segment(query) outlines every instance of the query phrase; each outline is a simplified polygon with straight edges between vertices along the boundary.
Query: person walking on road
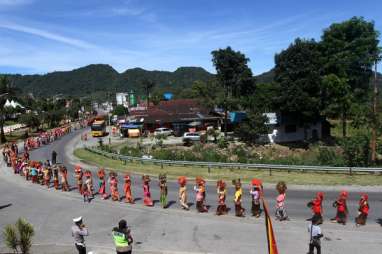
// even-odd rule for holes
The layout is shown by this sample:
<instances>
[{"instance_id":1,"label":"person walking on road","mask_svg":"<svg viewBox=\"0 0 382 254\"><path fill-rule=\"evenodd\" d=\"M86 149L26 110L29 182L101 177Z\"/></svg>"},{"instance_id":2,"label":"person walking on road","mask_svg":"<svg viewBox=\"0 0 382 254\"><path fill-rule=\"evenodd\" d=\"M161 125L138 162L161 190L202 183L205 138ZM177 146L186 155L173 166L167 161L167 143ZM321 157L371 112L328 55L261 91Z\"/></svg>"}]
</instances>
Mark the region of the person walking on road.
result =
<instances>
[{"instance_id":1,"label":"person walking on road","mask_svg":"<svg viewBox=\"0 0 382 254\"><path fill-rule=\"evenodd\" d=\"M53 149L51 156L52 157L51 160L52 164L56 164L57 160L57 152L54 150Z\"/></svg>"},{"instance_id":2,"label":"person walking on road","mask_svg":"<svg viewBox=\"0 0 382 254\"><path fill-rule=\"evenodd\" d=\"M83 225L82 217L78 217L73 219L74 224L72 227L72 235L74 239L76 249L77 249L79 254L86 254L86 248L85 243L84 236L88 236L88 231L84 224Z\"/></svg>"},{"instance_id":3,"label":"person walking on road","mask_svg":"<svg viewBox=\"0 0 382 254\"><path fill-rule=\"evenodd\" d=\"M130 229L128 228L126 220L121 220L119 221L118 226L113 228L112 233L113 238L115 246L116 246L116 253L119 254L131 254L132 252L132 248L133 238L132 238Z\"/></svg>"},{"instance_id":4,"label":"person walking on road","mask_svg":"<svg viewBox=\"0 0 382 254\"><path fill-rule=\"evenodd\" d=\"M323 236L321 229L318 224L318 222L319 222L317 217L313 217L311 222L308 227L308 233L310 234L309 251L307 254L314 254L314 247L317 251L317 254L321 254L321 240L320 240Z\"/></svg>"}]
</instances>

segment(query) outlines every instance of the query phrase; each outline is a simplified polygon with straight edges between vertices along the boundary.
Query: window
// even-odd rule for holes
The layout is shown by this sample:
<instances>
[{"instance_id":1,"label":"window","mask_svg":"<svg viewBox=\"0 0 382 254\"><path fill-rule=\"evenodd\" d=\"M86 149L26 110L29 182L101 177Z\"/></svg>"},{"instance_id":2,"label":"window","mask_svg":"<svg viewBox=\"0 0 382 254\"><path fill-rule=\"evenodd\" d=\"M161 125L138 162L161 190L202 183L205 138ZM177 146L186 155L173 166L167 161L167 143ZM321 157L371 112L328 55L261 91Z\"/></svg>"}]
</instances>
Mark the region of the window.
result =
<instances>
[{"instance_id":1,"label":"window","mask_svg":"<svg viewBox=\"0 0 382 254\"><path fill-rule=\"evenodd\" d=\"M295 133L297 130L297 126L295 125L286 125L285 128L285 133Z\"/></svg>"}]
</instances>

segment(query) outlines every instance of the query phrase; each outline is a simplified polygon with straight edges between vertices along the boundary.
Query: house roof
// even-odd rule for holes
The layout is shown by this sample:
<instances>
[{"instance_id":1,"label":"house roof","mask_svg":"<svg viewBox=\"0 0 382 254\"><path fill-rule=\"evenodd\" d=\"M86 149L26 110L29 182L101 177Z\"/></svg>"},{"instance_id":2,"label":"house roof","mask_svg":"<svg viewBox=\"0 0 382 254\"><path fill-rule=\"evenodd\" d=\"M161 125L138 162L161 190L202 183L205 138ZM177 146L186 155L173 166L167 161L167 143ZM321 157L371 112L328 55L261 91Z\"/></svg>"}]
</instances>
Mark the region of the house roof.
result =
<instances>
[{"instance_id":1,"label":"house roof","mask_svg":"<svg viewBox=\"0 0 382 254\"><path fill-rule=\"evenodd\" d=\"M149 110L143 110L131 111L129 115L138 118L144 118L144 123L171 122L176 122L191 121L205 119L212 119L208 109L200 105L196 100L190 99L175 99L177 100L162 101L157 105L150 104Z\"/></svg>"}]
</instances>

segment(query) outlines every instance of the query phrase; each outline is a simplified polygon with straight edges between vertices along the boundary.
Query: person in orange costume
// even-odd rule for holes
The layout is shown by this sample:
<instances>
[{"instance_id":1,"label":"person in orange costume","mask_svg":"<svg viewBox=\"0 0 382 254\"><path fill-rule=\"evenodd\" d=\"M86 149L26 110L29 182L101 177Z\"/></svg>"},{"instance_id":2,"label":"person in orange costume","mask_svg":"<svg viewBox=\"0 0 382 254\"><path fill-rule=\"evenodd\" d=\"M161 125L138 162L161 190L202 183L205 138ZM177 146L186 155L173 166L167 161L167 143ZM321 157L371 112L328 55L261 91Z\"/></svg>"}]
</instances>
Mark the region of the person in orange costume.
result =
<instances>
[{"instance_id":1,"label":"person in orange costume","mask_svg":"<svg viewBox=\"0 0 382 254\"><path fill-rule=\"evenodd\" d=\"M150 177L148 175L144 175L142 176L143 184L144 200L144 204L147 206L153 206L153 202L151 198L150 186L149 185L150 181Z\"/></svg>"},{"instance_id":2,"label":"person in orange costume","mask_svg":"<svg viewBox=\"0 0 382 254\"><path fill-rule=\"evenodd\" d=\"M179 201L182 209L189 210L189 207L187 203L187 185L186 187L187 180L185 176L180 176L178 179L179 188L178 195Z\"/></svg>"},{"instance_id":3,"label":"person in orange costume","mask_svg":"<svg viewBox=\"0 0 382 254\"><path fill-rule=\"evenodd\" d=\"M131 179L129 174L127 173L124 177L124 183L125 181L124 188L125 198L125 202L128 203L134 204L134 200L132 195L131 186Z\"/></svg>"},{"instance_id":4,"label":"person in orange costume","mask_svg":"<svg viewBox=\"0 0 382 254\"><path fill-rule=\"evenodd\" d=\"M62 191L69 191L69 187L68 180L67 176L68 174L66 167L62 166L60 167L61 183L62 187Z\"/></svg>"},{"instance_id":5,"label":"person in orange costume","mask_svg":"<svg viewBox=\"0 0 382 254\"><path fill-rule=\"evenodd\" d=\"M206 196L205 189L205 180L200 177L196 177L196 186L194 186L194 190L196 193L196 207L198 211L199 212L201 213L208 212L208 210L206 206L205 205L205 200Z\"/></svg>"},{"instance_id":6,"label":"person in orange costume","mask_svg":"<svg viewBox=\"0 0 382 254\"><path fill-rule=\"evenodd\" d=\"M82 195L83 193L82 187L83 183L83 174L81 166L77 165L75 167L75 175L78 189L80 194Z\"/></svg>"},{"instance_id":7,"label":"person in orange costume","mask_svg":"<svg viewBox=\"0 0 382 254\"><path fill-rule=\"evenodd\" d=\"M118 189L118 184L117 173L113 172L110 172L109 175L109 182L111 194L111 197L113 201L119 201L120 199Z\"/></svg>"},{"instance_id":8,"label":"person in orange costume","mask_svg":"<svg viewBox=\"0 0 382 254\"><path fill-rule=\"evenodd\" d=\"M366 223L369 212L370 206L369 208L368 196L367 194L363 194L362 196L361 194L361 198L359 202L359 211L358 209L359 214L357 218L356 219L356 226L366 225Z\"/></svg>"},{"instance_id":9,"label":"person in orange costume","mask_svg":"<svg viewBox=\"0 0 382 254\"><path fill-rule=\"evenodd\" d=\"M59 175L58 168L55 166L53 169L53 179L54 187L57 191L59 187Z\"/></svg>"}]
</instances>

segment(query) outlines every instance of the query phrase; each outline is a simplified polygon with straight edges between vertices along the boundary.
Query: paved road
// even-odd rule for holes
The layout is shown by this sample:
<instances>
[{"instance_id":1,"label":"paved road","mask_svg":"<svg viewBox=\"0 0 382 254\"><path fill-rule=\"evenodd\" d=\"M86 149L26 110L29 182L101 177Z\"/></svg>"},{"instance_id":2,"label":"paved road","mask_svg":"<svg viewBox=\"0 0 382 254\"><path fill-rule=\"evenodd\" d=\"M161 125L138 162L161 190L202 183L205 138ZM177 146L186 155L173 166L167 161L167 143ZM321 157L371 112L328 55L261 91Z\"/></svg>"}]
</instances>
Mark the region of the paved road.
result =
<instances>
[{"instance_id":1,"label":"paved road","mask_svg":"<svg viewBox=\"0 0 382 254\"><path fill-rule=\"evenodd\" d=\"M64 193L26 182L21 177L13 175L10 169L5 168L3 164L0 168L0 218L0 227L13 222L20 216L27 218L35 226L36 234L34 242L40 245L35 247L38 253L72 253L70 230L71 218L81 215L85 217L85 222L88 226L91 234L87 239L88 246L97 253L112 253L112 243L110 237L110 231L120 218L125 218L131 226L136 243L134 249L136 253L266 253L266 243L263 219L255 219L251 217L237 218L231 215L220 217L215 216L211 213L207 214L198 214L193 210L188 212L179 210L176 203L166 210L161 209L158 204L152 208L144 207L140 200L134 205L96 199L90 204L84 203L76 191ZM375 221L381 208L381 202L378 198L379 193L371 194L372 215L367 226L358 229L351 223L345 226L325 222L322 228L327 239L323 241L323 248L325 253L364 253L366 248L368 254L380 253L380 247L382 243L382 229ZM279 247L281 253L306 253L308 238L304 218L309 216L309 210L304 206L308 199L313 195L312 191L297 191L288 191L288 209L292 220L288 222L274 223L275 231ZM71 157L65 152L75 145L75 132L50 145L32 153L33 158L45 159L49 157L50 151L54 149L65 156L58 159L70 164ZM211 210L215 209L216 198L214 189L211 185L208 189L208 202L211 206ZM134 191L136 197L142 197L141 184L139 177L134 177L135 186ZM170 184L169 200L176 200L176 184ZM355 213L356 193L351 193L350 208L353 214ZM268 200L273 200L275 195L272 189L266 189ZM153 181L152 186L154 198L158 196L157 183ZM326 206L327 218L333 214L328 201ZM338 193L328 192L327 196L334 198ZM190 191L190 201L195 197ZM244 203L249 203L247 196Z\"/></svg>"},{"instance_id":2,"label":"paved road","mask_svg":"<svg viewBox=\"0 0 382 254\"><path fill-rule=\"evenodd\" d=\"M78 133L73 133L50 145L34 151L30 154L32 159L41 160L49 159L53 149L59 154L58 160L68 166L69 172L71 172L69 181L73 187L75 185L74 174L74 166L75 162L70 154L74 147L81 145L73 141L79 141ZM301 219L310 217L310 211L306 206L307 202L315 196L316 190L307 189L297 190L290 189L287 194L287 208L289 216L292 220L297 219ZM380 192L371 192L369 194L371 209L370 222L375 222L378 218L382 217L377 211L382 211L382 197ZM325 191L325 195L324 209L326 218L331 218L335 216L335 210L331 205L338 195L339 191L326 191L324 189L320 191ZM350 221L353 221L357 213L357 209L359 197L362 190L356 191L352 190L349 195L349 200L348 204L350 212ZM210 207L210 211L216 211L217 199L216 190L215 186L211 184L207 189L207 203ZM143 198L143 193L141 176L137 175L132 175L133 187L133 194L135 198ZM172 204L169 209L178 209L178 205L174 203L177 199L178 189L178 184L175 182L169 182L169 194L168 199ZM265 193L266 197L270 204L270 208L274 206L277 193L274 188L266 188ZM159 197L158 180L152 178L151 189L153 199L157 204ZM250 211L250 204L249 186L243 186L246 192L243 201L245 208ZM228 183L229 189L227 199L227 204L233 208L233 200L234 188ZM189 201L193 203L195 199L195 194L193 191L193 182L189 181L188 190ZM119 189L122 194L123 188L123 175L119 174ZM89 166L91 167L87 167L95 172L97 168ZM137 200L138 205L142 205L142 200ZM89 142L95 142L95 139L91 138ZM156 209L160 209L158 203Z\"/></svg>"}]
</instances>

